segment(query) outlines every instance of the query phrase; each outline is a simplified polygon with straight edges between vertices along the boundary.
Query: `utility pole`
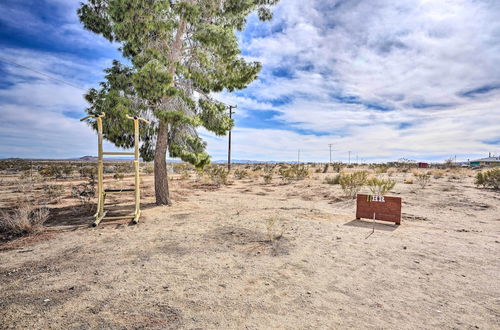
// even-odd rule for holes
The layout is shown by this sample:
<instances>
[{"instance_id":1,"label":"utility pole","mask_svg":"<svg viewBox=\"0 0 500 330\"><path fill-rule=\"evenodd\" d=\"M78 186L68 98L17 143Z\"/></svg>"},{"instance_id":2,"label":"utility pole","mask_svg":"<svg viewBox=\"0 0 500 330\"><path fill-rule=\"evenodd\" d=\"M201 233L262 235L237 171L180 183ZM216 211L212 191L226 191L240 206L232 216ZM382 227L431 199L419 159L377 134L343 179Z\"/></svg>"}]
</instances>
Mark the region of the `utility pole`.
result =
<instances>
[{"instance_id":1,"label":"utility pole","mask_svg":"<svg viewBox=\"0 0 500 330\"><path fill-rule=\"evenodd\" d=\"M232 130L229 130L228 139L228 171L232 170L231 169L231 134ZM233 109L238 107L236 106L228 105L229 110L229 116L231 120L232 118L232 114L234 114L234 113Z\"/></svg>"},{"instance_id":2,"label":"utility pole","mask_svg":"<svg viewBox=\"0 0 500 330\"><path fill-rule=\"evenodd\" d=\"M330 159L329 163L331 164L332 162L332 145L334 144L328 144L329 146L329 152L330 150L329 156L330 154L329 161Z\"/></svg>"},{"instance_id":3,"label":"utility pole","mask_svg":"<svg viewBox=\"0 0 500 330\"><path fill-rule=\"evenodd\" d=\"M348 151L348 156L349 154L348 159L348 163L350 166L350 161L351 151Z\"/></svg>"},{"instance_id":4,"label":"utility pole","mask_svg":"<svg viewBox=\"0 0 500 330\"><path fill-rule=\"evenodd\" d=\"M358 154L356 154L356 164L358 164Z\"/></svg>"},{"instance_id":5,"label":"utility pole","mask_svg":"<svg viewBox=\"0 0 500 330\"><path fill-rule=\"evenodd\" d=\"M298 159L297 164L301 163L300 162L300 149L298 149Z\"/></svg>"}]
</instances>

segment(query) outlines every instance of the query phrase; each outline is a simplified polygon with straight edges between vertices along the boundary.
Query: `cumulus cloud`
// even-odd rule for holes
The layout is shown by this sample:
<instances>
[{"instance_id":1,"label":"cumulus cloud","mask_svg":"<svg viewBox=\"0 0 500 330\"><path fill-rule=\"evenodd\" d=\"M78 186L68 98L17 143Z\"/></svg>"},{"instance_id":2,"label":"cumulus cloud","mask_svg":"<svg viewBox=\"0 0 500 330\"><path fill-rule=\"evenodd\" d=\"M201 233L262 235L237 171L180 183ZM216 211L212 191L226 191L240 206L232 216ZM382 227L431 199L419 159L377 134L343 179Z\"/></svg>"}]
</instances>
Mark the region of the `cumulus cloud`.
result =
<instances>
[{"instance_id":1,"label":"cumulus cloud","mask_svg":"<svg viewBox=\"0 0 500 330\"><path fill-rule=\"evenodd\" d=\"M274 119L287 125L295 134L304 128L319 137L313 143L334 143L344 152L352 150L366 158L377 160L407 156L423 159L449 156L456 153L465 158L480 155L499 147L489 142L499 140L500 96L500 24L500 4L493 1L428 1L408 0L400 1L378 0L370 1L282 0L275 13L275 20L266 26L250 19L250 27L240 40L247 58L260 60L265 65L260 80L250 86L244 96L260 103L254 111L265 110L265 103L274 105L268 109L279 112ZM276 151L306 143L308 136L298 133ZM263 141L260 129L257 135L263 149L269 147L269 140ZM326 159L313 151L311 157L315 159ZM308 145L311 151L317 146Z\"/></svg>"}]
</instances>

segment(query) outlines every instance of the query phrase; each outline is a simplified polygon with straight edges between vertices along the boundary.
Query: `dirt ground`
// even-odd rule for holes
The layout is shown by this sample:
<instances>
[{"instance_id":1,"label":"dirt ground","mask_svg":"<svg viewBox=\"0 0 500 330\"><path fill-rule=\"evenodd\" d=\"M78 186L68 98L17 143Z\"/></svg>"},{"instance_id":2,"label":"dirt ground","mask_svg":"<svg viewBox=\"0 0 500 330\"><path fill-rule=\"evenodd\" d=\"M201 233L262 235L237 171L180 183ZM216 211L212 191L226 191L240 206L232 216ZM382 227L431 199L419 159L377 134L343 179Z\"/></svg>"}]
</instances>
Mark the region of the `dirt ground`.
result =
<instances>
[{"instance_id":1,"label":"dirt ground","mask_svg":"<svg viewBox=\"0 0 500 330\"><path fill-rule=\"evenodd\" d=\"M230 185L218 188L191 180L174 179L171 184L174 200L172 207L154 207L151 175L144 177L143 217L138 225L130 225L129 220L106 222L92 229L92 210L72 205L54 207L47 231L38 235L0 244L0 328L65 329L123 329L127 328L184 329L500 329L500 193L474 187L471 177L433 179L426 189L402 183L407 174L400 173L394 176L398 183L390 195L403 197L403 221L399 227L389 223L355 219L355 201L342 198L340 186L322 183L327 174L319 173L308 179L288 184L277 183L266 184L255 178L236 180ZM111 199L109 208L118 214L124 211L126 203L116 204ZM269 233L277 237L270 243Z\"/></svg>"}]
</instances>

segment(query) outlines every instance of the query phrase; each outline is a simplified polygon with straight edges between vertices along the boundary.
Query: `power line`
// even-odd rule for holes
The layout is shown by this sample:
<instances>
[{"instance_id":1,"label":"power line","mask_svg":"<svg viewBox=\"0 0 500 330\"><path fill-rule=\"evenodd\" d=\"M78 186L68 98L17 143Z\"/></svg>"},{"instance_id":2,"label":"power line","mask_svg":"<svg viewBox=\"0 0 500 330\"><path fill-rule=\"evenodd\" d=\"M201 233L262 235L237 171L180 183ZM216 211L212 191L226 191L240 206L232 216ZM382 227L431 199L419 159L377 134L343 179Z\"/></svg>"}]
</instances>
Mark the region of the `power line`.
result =
<instances>
[{"instance_id":1,"label":"power line","mask_svg":"<svg viewBox=\"0 0 500 330\"><path fill-rule=\"evenodd\" d=\"M52 76L45 73L29 67L12 61L7 60L1 57L0 58L0 62L2 62L20 67L31 71L44 76L55 81L57 81L65 84L78 89L85 91L87 91L88 90L81 87L66 81Z\"/></svg>"}]
</instances>

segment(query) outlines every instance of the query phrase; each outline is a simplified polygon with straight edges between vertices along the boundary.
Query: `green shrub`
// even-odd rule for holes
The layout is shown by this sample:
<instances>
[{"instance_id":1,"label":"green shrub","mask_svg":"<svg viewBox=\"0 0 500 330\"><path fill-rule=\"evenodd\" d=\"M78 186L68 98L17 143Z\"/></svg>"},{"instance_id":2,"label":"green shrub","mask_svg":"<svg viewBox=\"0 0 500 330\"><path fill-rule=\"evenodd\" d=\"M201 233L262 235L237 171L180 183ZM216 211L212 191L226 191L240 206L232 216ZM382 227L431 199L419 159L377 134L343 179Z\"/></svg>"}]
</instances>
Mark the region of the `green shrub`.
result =
<instances>
[{"instance_id":1,"label":"green shrub","mask_svg":"<svg viewBox=\"0 0 500 330\"><path fill-rule=\"evenodd\" d=\"M335 185L340 184L340 175L338 174L331 177L327 177L324 179L324 183L327 184Z\"/></svg>"},{"instance_id":2,"label":"green shrub","mask_svg":"<svg viewBox=\"0 0 500 330\"><path fill-rule=\"evenodd\" d=\"M396 183L394 180L388 179L380 179L375 177L367 180L367 184L372 194L376 195L383 196L389 191L393 189Z\"/></svg>"},{"instance_id":3,"label":"green shrub","mask_svg":"<svg viewBox=\"0 0 500 330\"><path fill-rule=\"evenodd\" d=\"M310 173L308 169L303 165L298 164L294 164L289 167L281 167L279 171L279 172L283 179L287 181L288 182L290 182L294 180L302 180L308 177Z\"/></svg>"},{"instance_id":4,"label":"green shrub","mask_svg":"<svg viewBox=\"0 0 500 330\"><path fill-rule=\"evenodd\" d=\"M339 182L343 190L347 197L354 198L361 188L366 184L368 173L365 171L358 171L351 174L340 174Z\"/></svg>"},{"instance_id":5,"label":"green shrub","mask_svg":"<svg viewBox=\"0 0 500 330\"><path fill-rule=\"evenodd\" d=\"M494 169L488 170L484 172L478 172L476 176L475 183L477 186L481 186L485 188L491 188L495 190L499 190L500 188L500 168L496 168Z\"/></svg>"}]
</instances>

